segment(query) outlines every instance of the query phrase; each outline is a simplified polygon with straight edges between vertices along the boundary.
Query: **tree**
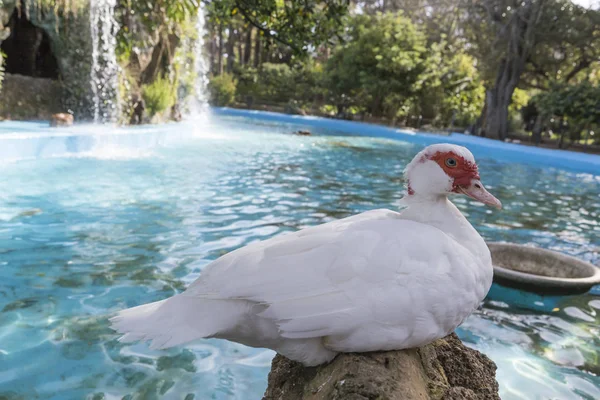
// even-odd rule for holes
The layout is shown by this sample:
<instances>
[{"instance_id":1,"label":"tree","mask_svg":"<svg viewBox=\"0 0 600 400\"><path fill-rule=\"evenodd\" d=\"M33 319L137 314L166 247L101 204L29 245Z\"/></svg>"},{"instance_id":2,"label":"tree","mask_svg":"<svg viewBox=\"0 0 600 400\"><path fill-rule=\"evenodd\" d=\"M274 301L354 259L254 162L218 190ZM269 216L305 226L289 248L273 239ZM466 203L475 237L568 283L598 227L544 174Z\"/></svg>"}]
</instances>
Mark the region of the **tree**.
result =
<instances>
[{"instance_id":1,"label":"tree","mask_svg":"<svg viewBox=\"0 0 600 400\"><path fill-rule=\"evenodd\" d=\"M550 85L550 89L537 95L533 100L543 119L552 121L552 117L555 117L558 122L558 128L560 135L559 148L563 145L565 134L569 133L571 140L577 140L581 139L581 131L593 125L600 126L600 86L596 86L588 81L583 81L577 84L571 85L563 83L554 83Z\"/></svg>"},{"instance_id":2,"label":"tree","mask_svg":"<svg viewBox=\"0 0 600 400\"><path fill-rule=\"evenodd\" d=\"M485 91L482 80L476 66L476 60L461 49L459 43L452 44L442 35L441 40L430 45L427 52L428 56L425 69L416 85L420 88L418 95L419 99L419 110L415 110L426 120L431 120L436 126L455 126L466 127L472 124L480 114L483 104Z\"/></svg>"},{"instance_id":3,"label":"tree","mask_svg":"<svg viewBox=\"0 0 600 400\"><path fill-rule=\"evenodd\" d=\"M378 12L396 12L400 11L423 30L427 33L429 43L440 41L443 35L445 40L453 45L456 39L462 39L460 25L463 21L465 14L464 9L461 9L461 0L367 0L357 2L357 6L364 12L368 14L374 14Z\"/></svg>"},{"instance_id":4,"label":"tree","mask_svg":"<svg viewBox=\"0 0 600 400\"><path fill-rule=\"evenodd\" d=\"M543 90L548 90L553 82L571 83L587 79L586 73L596 66L600 65L600 10L586 9L567 0L556 0L548 3L545 11L542 15L539 27L536 31L536 46L527 61L526 67L522 77L522 87Z\"/></svg>"},{"instance_id":5,"label":"tree","mask_svg":"<svg viewBox=\"0 0 600 400\"><path fill-rule=\"evenodd\" d=\"M301 2L290 0L224 0L220 1L206 1L206 8L208 17L214 27L233 24L235 38L228 38L228 45L231 40L239 42L243 39L244 43L240 43L245 49L240 61L244 63L248 62L250 57L251 37L251 30L256 30L255 42L254 63L257 67L262 56L261 51L276 44L291 51L295 56L306 56L311 49L337 36L342 27L342 18L348 13L349 0L306 0ZM246 29L247 35L244 39L239 32Z\"/></svg>"},{"instance_id":6,"label":"tree","mask_svg":"<svg viewBox=\"0 0 600 400\"><path fill-rule=\"evenodd\" d=\"M566 84L579 82L588 78L590 73L600 65L600 10L585 9L567 0L557 0L549 3L546 11L543 15L538 32L537 45L530 57L523 75L521 86L528 89L545 91L549 90L558 83ZM536 110L534 102L529 106L529 118L525 121L533 131L533 141L538 144L541 142L543 115Z\"/></svg>"},{"instance_id":7,"label":"tree","mask_svg":"<svg viewBox=\"0 0 600 400\"><path fill-rule=\"evenodd\" d=\"M488 79L485 102L477 128L480 135L504 140L508 132L508 109L515 89L519 83L527 63L536 45L536 41L540 36L535 34L549 0L483 0L466 2L471 22L471 40L475 46L475 50L484 67L484 74Z\"/></svg>"},{"instance_id":8,"label":"tree","mask_svg":"<svg viewBox=\"0 0 600 400\"><path fill-rule=\"evenodd\" d=\"M345 40L345 44L336 47L326 66L327 82L339 112L344 112L345 108L352 105L363 105L365 111L375 116L385 115L392 117L396 116L397 110L415 94L415 84L425 68L426 50L425 35L407 18L399 14L377 14L372 16L358 15L351 18Z\"/></svg>"},{"instance_id":9,"label":"tree","mask_svg":"<svg viewBox=\"0 0 600 400\"><path fill-rule=\"evenodd\" d=\"M167 73L168 67L172 64L176 49L180 42L180 25L195 16L200 5L199 0L159 0L143 1L121 0L117 3L117 17L120 21L120 28L117 34L117 52L122 58L135 57L136 53L131 50L136 47L145 48L148 44L149 32L154 32L152 36L156 38L153 44L150 61L140 75L140 82L144 84L150 84ZM138 59L135 64L140 64Z\"/></svg>"},{"instance_id":10,"label":"tree","mask_svg":"<svg viewBox=\"0 0 600 400\"><path fill-rule=\"evenodd\" d=\"M307 0L303 1L291 0L229 0L233 3L231 11L233 15L238 13L242 15L245 21L256 28L267 40L277 42L289 47L297 54L306 54L310 48L330 40L337 35L342 26L342 18L348 11L350 0Z\"/></svg>"}]
</instances>

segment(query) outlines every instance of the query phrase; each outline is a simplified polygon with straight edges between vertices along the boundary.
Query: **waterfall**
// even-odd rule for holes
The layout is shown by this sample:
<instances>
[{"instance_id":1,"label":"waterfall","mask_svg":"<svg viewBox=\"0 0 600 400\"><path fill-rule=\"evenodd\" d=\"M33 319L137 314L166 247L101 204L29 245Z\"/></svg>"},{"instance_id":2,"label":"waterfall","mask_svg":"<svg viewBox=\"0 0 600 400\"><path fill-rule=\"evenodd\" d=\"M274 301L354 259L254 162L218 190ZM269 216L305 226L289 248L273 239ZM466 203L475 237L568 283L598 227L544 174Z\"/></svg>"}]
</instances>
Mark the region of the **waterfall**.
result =
<instances>
[{"instance_id":1,"label":"waterfall","mask_svg":"<svg viewBox=\"0 0 600 400\"><path fill-rule=\"evenodd\" d=\"M194 89L195 93L194 97L194 101L190 108L193 115L198 116L206 114L208 107L208 95L207 97L208 75L209 69L204 50L204 37L206 33L205 26L205 21L204 6L202 2L198 9L196 23L196 30L197 36L194 47Z\"/></svg>"},{"instance_id":2,"label":"waterfall","mask_svg":"<svg viewBox=\"0 0 600 400\"><path fill-rule=\"evenodd\" d=\"M90 23L92 42L92 65L90 77L90 82L93 94L94 122L99 123L109 123L117 121L119 114L119 103L118 78L119 68L117 62L115 50L116 46L116 37L118 26L114 16L114 9L116 5L116 0L90 0Z\"/></svg>"}]
</instances>

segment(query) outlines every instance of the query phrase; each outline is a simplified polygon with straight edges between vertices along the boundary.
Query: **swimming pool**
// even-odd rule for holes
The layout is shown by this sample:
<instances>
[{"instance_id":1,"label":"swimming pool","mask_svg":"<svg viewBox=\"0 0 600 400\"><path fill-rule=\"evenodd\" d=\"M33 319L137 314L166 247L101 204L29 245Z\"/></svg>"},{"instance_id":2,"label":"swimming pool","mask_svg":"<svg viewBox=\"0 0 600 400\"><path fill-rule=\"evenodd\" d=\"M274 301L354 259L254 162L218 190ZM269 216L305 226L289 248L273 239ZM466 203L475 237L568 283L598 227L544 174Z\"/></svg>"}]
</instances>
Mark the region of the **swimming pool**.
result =
<instances>
[{"instance_id":1,"label":"swimming pool","mask_svg":"<svg viewBox=\"0 0 600 400\"><path fill-rule=\"evenodd\" d=\"M194 280L211 260L250 242L375 208L396 208L403 191L402 168L432 138L418 135L404 140L352 135L345 126L316 124L311 120L277 120L265 115L220 111L207 121L128 128L82 125L53 131L41 123L0 122L0 398L74 399L78 398L257 399L263 394L273 352L216 340L203 340L192 345L163 351L151 351L146 344L123 345L117 342L107 323L107 317L124 308L170 296ZM502 399L600 399L600 316L600 297L591 294L569 297L540 297L494 286L482 308L458 330L463 341L489 355L497 364ZM478 160L483 181L505 206L500 213L458 196L454 201L486 239L534 244L570 254L596 264L600 263L600 173L577 164L567 164L476 144L471 147ZM312 130L314 136L304 137L289 134L300 129Z\"/></svg>"}]
</instances>

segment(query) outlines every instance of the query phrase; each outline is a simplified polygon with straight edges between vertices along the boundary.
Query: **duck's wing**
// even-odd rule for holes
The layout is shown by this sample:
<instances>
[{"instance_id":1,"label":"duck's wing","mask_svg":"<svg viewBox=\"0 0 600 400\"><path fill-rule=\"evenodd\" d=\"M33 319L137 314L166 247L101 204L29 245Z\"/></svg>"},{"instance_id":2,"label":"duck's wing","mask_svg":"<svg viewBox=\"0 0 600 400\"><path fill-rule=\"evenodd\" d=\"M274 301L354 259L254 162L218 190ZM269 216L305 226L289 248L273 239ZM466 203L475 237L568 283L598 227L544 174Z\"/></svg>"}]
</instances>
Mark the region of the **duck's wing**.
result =
<instances>
[{"instance_id":1,"label":"duck's wing","mask_svg":"<svg viewBox=\"0 0 600 400\"><path fill-rule=\"evenodd\" d=\"M183 295L211 299L243 299L257 304L258 316L274 320L284 338L305 338L345 334L364 324L395 322L403 316L402 308L421 307L436 307L427 303L425 290L435 276L439 279L452 274L452 266L461 255L461 250L454 252L455 242L438 229L421 223L399 218L399 214L386 210L377 210L250 245L222 257L211 264ZM433 291L444 291L438 287Z\"/></svg>"}]
</instances>

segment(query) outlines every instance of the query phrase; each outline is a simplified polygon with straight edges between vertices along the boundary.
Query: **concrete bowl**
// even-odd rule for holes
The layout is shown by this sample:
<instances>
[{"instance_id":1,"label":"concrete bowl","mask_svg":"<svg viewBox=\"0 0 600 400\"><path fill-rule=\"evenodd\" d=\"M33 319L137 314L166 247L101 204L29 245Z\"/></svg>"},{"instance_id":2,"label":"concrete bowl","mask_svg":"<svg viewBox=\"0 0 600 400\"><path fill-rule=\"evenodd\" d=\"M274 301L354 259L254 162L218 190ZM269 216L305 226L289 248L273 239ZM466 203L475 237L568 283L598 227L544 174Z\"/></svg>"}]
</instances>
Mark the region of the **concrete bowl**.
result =
<instances>
[{"instance_id":1,"label":"concrete bowl","mask_svg":"<svg viewBox=\"0 0 600 400\"><path fill-rule=\"evenodd\" d=\"M494 271L494 281L500 285L524 290L537 293L566 295L571 294L580 294L588 291L594 286L600 284L600 269L592 264L564 254L544 249L533 247L507 243L496 243L492 242L487 244L491 252Z\"/></svg>"}]
</instances>

